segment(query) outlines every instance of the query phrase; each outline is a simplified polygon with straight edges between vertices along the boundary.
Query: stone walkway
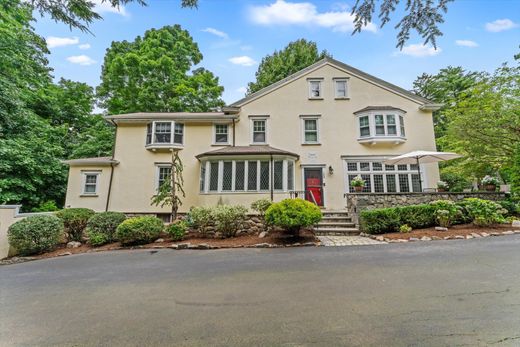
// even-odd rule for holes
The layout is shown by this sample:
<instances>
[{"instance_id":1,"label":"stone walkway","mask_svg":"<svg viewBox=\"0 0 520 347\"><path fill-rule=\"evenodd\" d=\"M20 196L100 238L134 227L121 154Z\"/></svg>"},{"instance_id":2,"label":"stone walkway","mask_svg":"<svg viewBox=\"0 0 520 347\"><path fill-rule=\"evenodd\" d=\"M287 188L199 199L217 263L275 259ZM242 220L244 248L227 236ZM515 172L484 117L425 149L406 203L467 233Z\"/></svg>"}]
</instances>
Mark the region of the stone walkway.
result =
<instances>
[{"instance_id":1,"label":"stone walkway","mask_svg":"<svg viewBox=\"0 0 520 347\"><path fill-rule=\"evenodd\" d=\"M386 244L386 242L377 241L366 237L358 236L317 236L318 238L324 246L346 246L367 245L371 245Z\"/></svg>"}]
</instances>

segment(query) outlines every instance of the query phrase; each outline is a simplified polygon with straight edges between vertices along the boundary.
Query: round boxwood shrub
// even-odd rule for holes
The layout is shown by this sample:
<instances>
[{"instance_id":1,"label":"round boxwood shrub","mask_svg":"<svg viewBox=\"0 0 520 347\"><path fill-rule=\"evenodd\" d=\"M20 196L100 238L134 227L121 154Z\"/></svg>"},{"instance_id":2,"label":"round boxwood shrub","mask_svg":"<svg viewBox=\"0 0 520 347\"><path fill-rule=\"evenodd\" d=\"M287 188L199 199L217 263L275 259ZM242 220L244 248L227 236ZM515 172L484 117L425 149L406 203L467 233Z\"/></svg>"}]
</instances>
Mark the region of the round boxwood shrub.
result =
<instances>
[{"instance_id":1,"label":"round boxwood shrub","mask_svg":"<svg viewBox=\"0 0 520 347\"><path fill-rule=\"evenodd\" d=\"M146 216L142 217L138 217L127 219L118 226L116 230L116 237L123 245L132 244L144 244L149 243L158 238L164 227L162 220L156 217Z\"/></svg>"},{"instance_id":2,"label":"round boxwood shrub","mask_svg":"<svg viewBox=\"0 0 520 347\"><path fill-rule=\"evenodd\" d=\"M89 239L91 245L98 246L115 241L115 233L117 228L126 218L125 214L118 212L102 212L96 214L89 219L87 223L86 232Z\"/></svg>"},{"instance_id":3,"label":"round boxwood shrub","mask_svg":"<svg viewBox=\"0 0 520 347\"><path fill-rule=\"evenodd\" d=\"M69 241L82 241L83 231L85 230L88 220L96 213L92 210L87 208L68 208L60 211L56 214L63 222Z\"/></svg>"},{"instance_id":4,"label":"round boxwood shrub","mask_svg":"<svg viewBox=\"0 0 520 347\"><path fill-rule=\"evenodd\" d=\"M58 244L62 235L64 228L62 221L54 215L42 215L40 216L30 216L11 225L8 230L8 238L9 244L13 247L22 255L28 255L41 253L53 250Z\"/></svg>"},{"instance_id":5,"label":"round boxwood shrub","mask_svg":"<svg viewBox=\"0 0 520 347\"><path fill-rule=\"evenodd\" d=\"M177 221L167 226L165 230L168 235L170 236L173 241L178 241L182 240L188 228L188 224L186 221L180 220L182 221Z\"/></svg>"},{"instance_id":6,"label":"round boxwood shrub","mask_svg":"<svg viewBox=\"0 0 520 347\"><path fill-rule=\"evenodd\" d=\"M267 210L265 216L265 221L271 225L280 227L289 232L297 234L301 228L312 226L320 221L322 217L322 214L319 207L303 199L285 199L280 202L272 204Z\"/></svg>"}]
</instances>

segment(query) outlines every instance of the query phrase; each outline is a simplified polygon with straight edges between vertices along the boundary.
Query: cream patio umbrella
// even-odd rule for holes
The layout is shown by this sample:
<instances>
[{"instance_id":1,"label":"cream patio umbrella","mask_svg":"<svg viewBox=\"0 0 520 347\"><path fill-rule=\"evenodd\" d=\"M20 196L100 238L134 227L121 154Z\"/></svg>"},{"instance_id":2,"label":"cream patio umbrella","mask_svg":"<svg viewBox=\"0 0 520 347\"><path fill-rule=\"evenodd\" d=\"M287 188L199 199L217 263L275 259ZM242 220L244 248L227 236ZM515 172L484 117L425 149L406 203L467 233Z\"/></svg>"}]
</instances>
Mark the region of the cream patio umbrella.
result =
<instances>
[{"instance_id":1,"label":"cream patio umbrella","mask_svg":"<svg viewBox=\"0 0 520 347\"><path fill-rule=\"evenodd\" d=\"M419 177L420 190L422 193L422 181L420 169L420 164L431 163L450 160L462 157L461 155L455 153L449 152L420 151L414 151L399 156L387 159L383 163L387 165L412 164L417 164L417 169Z\"/></svg>"}]
</instances>

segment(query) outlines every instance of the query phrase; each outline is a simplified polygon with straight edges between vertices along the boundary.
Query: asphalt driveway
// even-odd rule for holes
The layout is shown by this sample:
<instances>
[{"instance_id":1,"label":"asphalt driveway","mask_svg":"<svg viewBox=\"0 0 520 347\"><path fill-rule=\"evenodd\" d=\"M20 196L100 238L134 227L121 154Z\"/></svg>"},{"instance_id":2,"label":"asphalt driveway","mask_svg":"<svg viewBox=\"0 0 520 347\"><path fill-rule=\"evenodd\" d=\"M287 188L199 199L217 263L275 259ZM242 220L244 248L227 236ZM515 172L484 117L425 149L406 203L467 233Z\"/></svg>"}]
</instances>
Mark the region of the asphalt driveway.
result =
<instances>
[{"instance_id":1,"label":"asphalt driveway","mask_svg":"<svg viewBox=\"0 0 520 347\"><path fill-rule=\"evenodd\" d=\"M204 251L144 250L85 254L0 267L0 346L333 346L337 345L358 346L520 346L520 235L491 238L367 246L280 249L245 249Z\"/></svg>"}]
</instances>

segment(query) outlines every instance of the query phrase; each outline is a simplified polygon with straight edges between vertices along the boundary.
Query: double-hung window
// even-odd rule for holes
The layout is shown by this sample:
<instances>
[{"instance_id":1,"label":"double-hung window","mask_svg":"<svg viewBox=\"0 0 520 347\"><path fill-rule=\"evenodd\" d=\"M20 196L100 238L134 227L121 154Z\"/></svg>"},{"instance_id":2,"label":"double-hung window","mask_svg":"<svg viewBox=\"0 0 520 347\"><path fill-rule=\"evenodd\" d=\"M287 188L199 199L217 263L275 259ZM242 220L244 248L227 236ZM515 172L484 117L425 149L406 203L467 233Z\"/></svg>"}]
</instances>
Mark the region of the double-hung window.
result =
<instances>
[{"instance_id":1,"label":"double-hung window","mask_svg":"<svg viewBox=\"0 0 520 347\"><path fill-rule=\"evenodd\" d=\"M366 137L370 136L370 128L369 117L367 116L361 116L359 118L360 136L362 137Z\"/></svg>"},{"instance_id":2,"label":"double-hung window","mask_svg":"<svg viewBox=\"0 0 520 347\"><path fill-rule=\"evenodd\" d=\"M303 144L319 144L319 132L318 117L314 116L301 116L302 120L303 136Z\"/></svg>"},{"instance_id":3,"label":"double-hung window","mask_svg":"<svg viewBox=\"0 0 520 347\"><path fill-rule=\"evenodd\" d=\"M320 99L323 97L322 93L321 80L309 80L309 98L312 99Z\"/></svg>"},{"instance_id":4,"label":"double-hung window","mask_svg":"<svg viewBox=\"0 0 520 347\"><path fill-rule=\"evenodd\" d=\"M256 119L254 118L250 121L252 122L251 126L252 130L252 143L255 144L264 144L267 142L267 138L266 134L267 130L267 119Z\"/></svg>"},{"instance_id":5,"label":"double-hung window","mask_svg":"<svg viewBox=\"0 0 520 347\"><path fill-rule=\"evenodd\" d=\"M82 191L83 195L97 195L98 178L100 173L98 172L83 172L83 189Z\"/></svg>"},{"instance_id":6,"label":"double-hung window","mask_svg":"<svg viewBox=\"0 0 520 347\"><path fill-rule=\"evenodd\" d=\"M161 165L163 166L157 166L157 177L156 188L158 189L166 182L171 179L171 166Z\"/></svg>"},{"instance_id":7,"label":"double-hung window","mask_svg":"<svg viewBox=\"0 0 520 347\"><path fill-rule=\"evenodd\" d=\"M184 141L184 124L171 121L155 121L148 124L146 134L146 144L149 145L157 144L162 145L171 144L182 145Z\"/></svg>"},{"instance_id":8,"label":"double-hung window","mask_svg":"<svg viewBox=\"0 0 520 347\"><path fill-rule=\"evenodd\" d=\"M214 143L217 144L227 144L229 143L228 136L228 128L229 128L228 124L215 124L214 129L214 135L215 135L214 139Z\"/></svg>"},{"instance_id":9,"label":"double-hung window","mask_svg":"<svg viewBox=\"0 0 520 347\"><path fill-rule=\"evenodd\" d=\"M335 91L335 98L339 99L348 97L347 92L347 80L345 79L334 79Z\"/></svg>"}]
</instances>

